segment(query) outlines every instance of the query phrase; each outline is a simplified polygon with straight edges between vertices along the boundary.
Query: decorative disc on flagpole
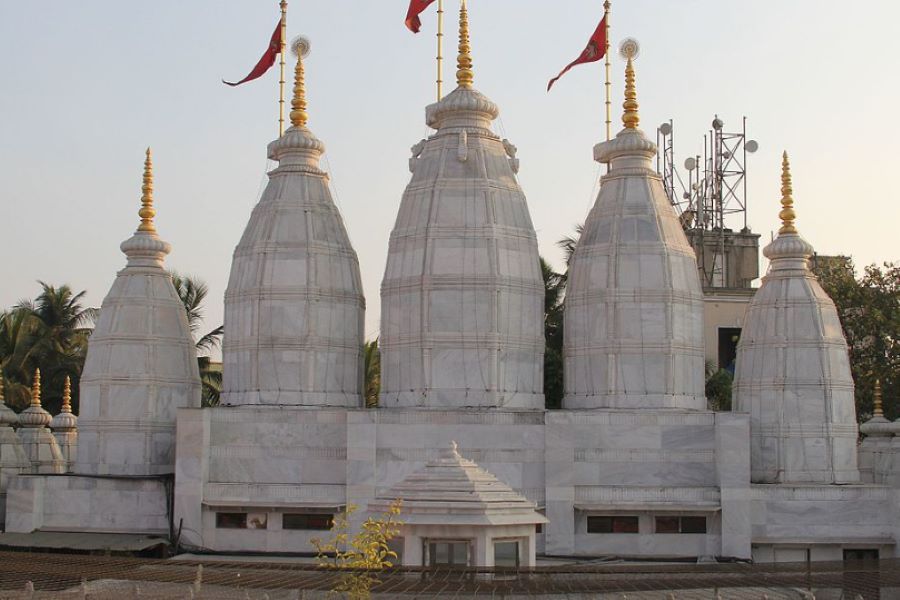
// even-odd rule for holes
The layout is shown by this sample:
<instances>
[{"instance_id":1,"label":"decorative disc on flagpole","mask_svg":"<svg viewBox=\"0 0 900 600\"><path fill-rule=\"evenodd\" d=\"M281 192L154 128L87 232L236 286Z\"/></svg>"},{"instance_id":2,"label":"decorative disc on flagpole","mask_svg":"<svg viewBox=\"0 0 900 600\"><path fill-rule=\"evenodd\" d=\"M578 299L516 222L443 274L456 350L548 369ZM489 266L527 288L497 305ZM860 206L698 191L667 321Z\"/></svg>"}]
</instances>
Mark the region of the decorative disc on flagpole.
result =
<instances>
[{"instance_id":1,"label":"decorative disc on flagpole","mask_svg":"<svg viewBox=\"0 0 900 600\"><path fill-rule=\"evenodd\" d=\"M635 38L625 38L620 44L619 49L619 53L622 58L626 60L631 59L636 59L640 54L640 44Z\"/></svg>"},{"instance_id":2,"label":"decorative disc on flagpole","mask_svg":"<svg viewBox=\"0 0 900 600\"><path fill-rule=\"evenodd\" d=\"M300 56L305 59L309 54L311 50L311 43L309 39L303 36L297 36L291 43L291 50L295 56Z\"/></svg>"}]
</instances>

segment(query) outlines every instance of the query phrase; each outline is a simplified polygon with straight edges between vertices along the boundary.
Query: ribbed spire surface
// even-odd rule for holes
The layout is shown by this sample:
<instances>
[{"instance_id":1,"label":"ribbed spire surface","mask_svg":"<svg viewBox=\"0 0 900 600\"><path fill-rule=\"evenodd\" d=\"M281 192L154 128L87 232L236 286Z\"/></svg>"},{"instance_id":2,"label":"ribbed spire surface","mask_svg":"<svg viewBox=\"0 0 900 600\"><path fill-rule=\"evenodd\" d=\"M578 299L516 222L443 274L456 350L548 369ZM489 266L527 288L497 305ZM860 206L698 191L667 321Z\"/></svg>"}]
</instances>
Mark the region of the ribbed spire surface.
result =
<instances>
[{"instance_id":1,"label":"ribbed spire surface","mask_svg":"<svg viewBox=\"0 0 900 600\"><path fill-rule=\"evenodd\" d=\"M292 126L278 139L269 144L269 158L278 162L234 252L231 273L225 297L224 363L222 405L342 406L355 407L362 406L364 323L364 300L357 256L330 192L327 173L320 168L319 161L326 148L306 126L307 120L302 54L304 47L295 46L298 56L291 116Z\"/></svg>"},{"instance_id":2,"label":"ribbed spire surface","mask_svg":"<svg viewBox=\"0 0 900 600\"><path fill-rule=\"evenodd\" d=\"M426 109L426 123L437 131L414 146L410 166L413 176L403 195L391 238L381 292L381 405L385 407L543 409L543 287L535 234L524 195L515 178L518 167L515 147L492 132L491 123L499 114L496 104L470 86L468 76L460 76L458 88Z\"/></svg>"},{"instance_id":3,"label":"ribbed spire surface","mask_svg":"<svg viewBox=\"0 0 900 600\"><path fill-rule=\"evenodd\" d=\"M149 150L145 160L141 207L141 224L133 236L120 245L127 258L127 265L118 274L102 304L99 320L91 336L80 384L79 439L75 473L107 475L154 475L174 472L175 419L178 408L200 406L200 385L195 346L184 307L164 266L164 260L172 247L160 238L153 221L156 211L152 207L152 171Z\"/></svg>"},{"instance_id":4,"label":"ribbed spire surface","mask_svg":"<svg viewBox=\"0 0 900 600\"><path fill-rule=\"evenodd\" d=\"M747 311L738 348L734 388L734 411L749 413L751 430L751 477L756 483L853 483L859 480L857 460L857 429L853 381L851 376L847 345L835 307L810 270L808 260L815 250L796 232L793 189L787 153L783 156L781 213L782 227L777 238L764 249L764 254L772 262Z\"/></svg>"},{"instance_id":5,"label":"ribbed spire surface","mask_svg":"<svg viewBox=\"0 0 900 600\"><path fill-rule=\"evenodd\" d=\"M703 299L695 256L663 188L662 179L651 165L657 148L637 127L638 121L633 61L637 53L637 42L625 41L622 54L627 54L624 128L613 140L598 144L594 150L595 159L611 166L602 180L599 196L587 219L571 261L565 303L565 408L653 408L706 409L704 382Z\"/></svg>"}]
</instances>

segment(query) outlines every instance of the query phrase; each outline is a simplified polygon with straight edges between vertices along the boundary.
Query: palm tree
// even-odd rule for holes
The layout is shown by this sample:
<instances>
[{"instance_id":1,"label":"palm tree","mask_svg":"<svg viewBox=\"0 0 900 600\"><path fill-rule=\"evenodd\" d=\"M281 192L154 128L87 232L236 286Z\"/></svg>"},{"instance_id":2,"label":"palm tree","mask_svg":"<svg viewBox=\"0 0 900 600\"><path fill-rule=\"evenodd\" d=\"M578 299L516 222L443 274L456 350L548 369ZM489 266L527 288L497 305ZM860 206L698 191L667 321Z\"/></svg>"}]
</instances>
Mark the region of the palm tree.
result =
<instances>
[{"instance_id":1,"label":"palm tree","mask_svg":"<svg viewBox=\"0 0 900 600\"><path fill-rule=\"evenodd\" d=\"M564 237L557 242L557 246L564 250L567 269L570 265L578 242L584 231L584 224L576 224L574 228L574 235Z\"/></svg>"},{"instance_id":2,"label":"palm tree","mask_svg":"<svg viewBox=\"0 0 900 600\"><path fill-rule=\"evenodd\" d=\"M15 408L22 409L28 406L30 400L29 371L26 362L29 352L34 320L28 312L20 309L14 309L0 313L0 373L5 381L5 398L8 405Z\"/></svg>"},{"instance_id":3,"label":"palm tree","mask_svg":"<svg viewBox=\"0 0 900 600\"><path fill-rule=\"evenodd\" d=\"M564 300L568 276L568 270L578 242L584 230L583 224L577 224L574 229L574 235L564 237L557 242L557 246L563 249L565 254L566 272L558 273L541 257L540 262L545 292L544 321L545 342L544 369L544 384L545 404L548 409L561 408L564 395L564 357L563 353L564 331Z\"/></svg>"},{"instance_id":4,"label":"palm tree","mask_svg":"<svg viewBox=\"0 0 900 600\"><path fill-rule=\"evenodd\" d=\"M224 331L222 325L198 337L198 333L203 321L203 303L208 293L208 286L198 278L182 275L173 271L170 273L175 291L184 305L190 330L195 339L202 390L202 405L206 407L218 405L220 398L222 379L221 365L212 362L209 354L220 347Z\"/></svg>"},{"instance_id":5,"label":"palm tree","mask_svg":"<svg viewBox=\"0 0 900 600\"><path fill-rule=\"evenodd\" d=\"M364 369L365 385L364 394L365 406L368 408L374 408L378 406L378 401L380 389L380 353L378 345L378 339L373 340L364 344Z\"/></svg>"},{"instance_id":6,"label":"palm tree","mask_svg":"<svg viewBox=\"0 0 900 600\"><path fill-rule=\"evenodd\" d=\"M564 392L563 369L563 302L566 281L565 275L555 272L542 256L540 262L545 291L544 318L545 349L544 360L544 384L545 406L549 408L561 408Z\"/></svg>"},{"instance_id":7,"label":"palm tree","mask_svg":"<svg viewBox=\"0 0 900 600\"><path fill-rule=\"evenodd\" d=\"M39 281L42 290L36 299L21 301L6 314L0 327L0 363L9 382L9 396L13 405L21 406L27 402L26 388L36 367L42 369L44 406L51 412L57 412L62 404L62 392L66 376L71 377L73 385L72 405L77 410L78 401L78 383L86 355L88 339L98 313L97 309L84 307L82 303L86 292L74 293L68 284L57 287Z\"/></svg>"}]
</instances>

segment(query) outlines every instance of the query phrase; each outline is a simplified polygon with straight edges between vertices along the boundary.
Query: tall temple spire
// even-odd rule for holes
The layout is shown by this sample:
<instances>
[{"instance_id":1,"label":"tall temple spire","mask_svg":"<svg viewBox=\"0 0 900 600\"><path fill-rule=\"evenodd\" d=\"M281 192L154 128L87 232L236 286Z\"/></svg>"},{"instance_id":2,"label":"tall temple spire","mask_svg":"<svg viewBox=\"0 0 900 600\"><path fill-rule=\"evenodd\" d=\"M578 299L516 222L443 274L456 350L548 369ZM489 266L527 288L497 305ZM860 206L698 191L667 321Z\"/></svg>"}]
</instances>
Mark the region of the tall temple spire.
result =
<instances>
[{"instance_id":1,"label":"tall temple spire","mask_svg":"<svg viewBox=\"0 0 900 600\"><path fill-rule=\"evenodd\" d=\"M299 36L292 44L292 50L297 57L297 61L295 69L295 76L293 92L293 96L291 104L292 108L290 115L291 122L294 127L306 127L308 120L305 81L305 73L303 63L303 58L308 52L309 47L307 39Z\"/></svg>"},{"instance_id":2,"label":"tall temple spire","mask_svg":"<svg viewBox=\"0 0 900 600\"><path fill-rule=\"evenodd\" d=\"M127 258L126 267L117 273L115 281L103 301L99 318L91 335L83 370L78 380L80 413L85 417L81 423L83 435L76 460L73 436L60 436L65 461L79 474L143 476L173 473L174 469L175 417L178 408L197 408L200 403L200 385L195 348L181 302L165 267L165 258L171 251L171 245L160 238L154 225L152 153L147 147L143 175L141 223L137 231L119 246ZM73 430L77 420L72 413L60 412L50 423L55 432ZM135 348L142 349L143 355L132 354Z\"/></svg>"},{"instance_id":3,"label":"tall temple spire","mask_svg":"<svg viewBox=\"0 0 900 600\"><path fill-rule=\"evenodd\" d=\"M857 444L858 429L846 339L843 335L836 308L811 271L808 260L816 250L797 233L794 220L792 180L788 155L784 152L781 177L782 191L779 235L762 250L770 262L768 271L747 309L737 350L733 400L734 412L750 414L751 478L756 483L801 483L834 484L855 483L860 481ZM877 420L866 425L880 427Z\"/></svg>"},{"instance_id":4,"label":"tall temple spire","mask_svg":"<svg viewBox=\"0 0 900 600\"><path fill-rule=\"evenodd\" d=\"M459 31L459 47L457 81L458 86L465 89L472 89L474 80L473 63L471 55L471 49L469 37L469 26L467 6L466 0L461 0Z\"/></svg>"},{"instance_id":5,"label":"tall temple spire","mask_svg":"<svg viewBox=\"0 0 900 600\"><path fill-rule=\"evenodd\" d=\"M150 147L147 147L144 168L141 202L141 207L139 214L141 221L137 231L156 233L154 219L156 212L153 206L153 184L152 155Z\"/></svg>"},{"instance_id":6,"label":"tall temple spire","mask_svg":"<svg viewBox=\"0 0 900 600\"><path fill-rule=\"evenodd\" d=\"M31 402L31 407L41 407L41 375L40 370L38 367L35 372L32 385Z\"/></svg>"},{"instance_id":7,"label":"tall temple spire","mask_svg":"<svg viewBox=\"0 0 900 600\"><path fill-rule=\"evenodd\" d=\"M783 154L782 169L782 200L781 198L782 209L779 216L782 221L782 226L779 231L780 234L791 233L797 233L795 222L796 215L794 209L794 201L792 195L793 191L792 186L792 178L789 159L786 150Z\"/></svg>"},{"instance_id":8,"label":"tall temple spire","mask_svg":"<svg viewBox=\"0 0 900 600\"><path fill-rule=\"evenodd\" d=\"M625 78L626 82L625 91L625 100L623 104L624 112L622 119L626 129L637 129L640 121L639 114L639 105L637 99L633 61L639 54L639 46L636 40L630 38L623 41L620 47L620 53L623 58L627 59Z\"/></svg>"}]
</instances>

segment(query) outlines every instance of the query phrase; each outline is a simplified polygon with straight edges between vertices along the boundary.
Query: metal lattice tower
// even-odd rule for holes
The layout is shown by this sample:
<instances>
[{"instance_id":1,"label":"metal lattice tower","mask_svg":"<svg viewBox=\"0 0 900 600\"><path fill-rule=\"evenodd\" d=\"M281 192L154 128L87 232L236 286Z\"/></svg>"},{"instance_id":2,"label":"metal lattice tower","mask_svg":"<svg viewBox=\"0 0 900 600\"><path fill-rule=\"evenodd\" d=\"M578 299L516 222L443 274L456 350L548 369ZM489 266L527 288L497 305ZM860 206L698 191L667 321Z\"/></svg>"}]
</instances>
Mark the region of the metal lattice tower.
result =
<instances>
[{"instance_id":1,"label":"metal lattice tower","mask_svg":"<svg viewBox=\"0 0 900 600\"><path fill-rule=\"evenodd\" d=\"M674 129L672 121L664 123L657 130L658 151L657 164L667 196L681 219L682 224L696 251L702 284L708 288L735 287L728 272L727 246L734 233L731 227L740 227L741 234L749 234L747 214L747 156L758 149L757 142L747 139L745 116L740 131L727 132L723 121L716 115L709 132L704 137L703 156L698 155L685 159L684 168L688 172L687 186L675 166L674 151Z\"/></svg>"}]
</instances>

